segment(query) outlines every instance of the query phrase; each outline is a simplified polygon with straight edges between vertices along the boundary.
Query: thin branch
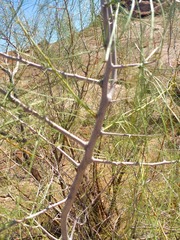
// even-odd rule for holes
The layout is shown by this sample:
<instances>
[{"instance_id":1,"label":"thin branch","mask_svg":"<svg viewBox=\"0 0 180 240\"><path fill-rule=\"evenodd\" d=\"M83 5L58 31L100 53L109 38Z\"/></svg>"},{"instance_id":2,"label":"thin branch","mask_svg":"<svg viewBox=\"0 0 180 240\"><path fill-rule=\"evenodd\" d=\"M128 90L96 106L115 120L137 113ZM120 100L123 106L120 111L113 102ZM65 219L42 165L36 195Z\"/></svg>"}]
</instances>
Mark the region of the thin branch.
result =
<instances>
[{"instance_id":1,"label":"thin branch","mask_svg":"<svg viewBox=\"0 0 180 240\"><path fill-rule=\"evenodd\" d=\"M147 62L157 51L158 49L159 51L159 47L156 47L149 55L145 60L147 60L144 62Z\"/></svg>"},{"instance_id":2,"label":"thin branch","mask_svg":"<svg viewBox=\"0 0 180 240\"><path fill-rule=\"evenodd\" d=\"M33 134L36 134L47 143L62 153L75 167L78 167L79 165L79 163L78 163L72 158L64 151L58 146L57 146L54 144L41 134L32 127L23 121L23 120L16 116L6 109L4 107L0 106L0 110L1 109L9 114L18 121L22 124L30 129ZM1 131L0 133L1 135L6 136L7 134ZM15 139L13 138L15 140L17 139ZM11 136L10 137L12 138Z\"/></svg>"},{"instance_id":3,"label":"thin branch","mask_svg":"<svg viewBox=\"0 0 180 240\"><path fill-rule=\"evenodd\" d=\"M36 222L37 227L39 227L48 237L48 239L57 240L58 240L60 239L55 237L47 231L43 226L42 228L42 225L38 223L39 222L34 219L35 224Z\"/></svg>"},{"instance_id":4,"label":"thin branch","mask_svg":"<svg viewBox=\"0 0 180 240\"><path fill-rule=\"evenodd\" d=\"M153 166L151 167L162 165L167 165L171 164L180 163L180 161L176 160L169 161L165 160L164 160L160 162L151 162L153 163L149 162L119 162L111 161L100 159L92 158L93 162L96 163L106 164L110 165L121 166L141 166L139 167L144 166Z\"/></svg>"},{"instance_id":5,"label":"thin branch","mask_svg":"<svg viewBox=\"0 0 180 240\"><path fill-rule=\"evenodd\" d=\"M117 65L111 64L113 68L119 69L118 68L122 69L122 68L137 67L144 67L142 66L150 64L156 61L154 60L155 61L147 62L139 63L135 63L124 65Z\"/></svg>"},{"instance_id":6,"label":"thin branch","mask_svg":"<svg viewBox=\"0 0 180 240\"><path fill-rule=\"evenodd\" d=\"M10 70L4 67L0 64L0 69L7 74L9 78L10 78L12 74Z\"/></svg>"},{"instance_id":7,"label":"thin branch","mask_svg":"<svg viewBox=\"0 0 180 240\"><path fill-rule=\"evenodd\" d=\"M133 134L121 133L109 132L101 131L101 135L112 136L118 136L122 137L120 136L125 137L156 137L161 135L153 135L139 134Z\"/></svg>"},{"instance_id":8,"label":"thin branch","mask_svg":"<svg viewBox=\"0 0 180 240\"><path fill-rule=\"evenodd\" d=\"M23 218L24 219L18 220L16 219L11 221L5 225L5 226L0 229L0 233L1 232L10 227L15 225L26 221L37 217L38 216L48 211L49 210L54 208L66 202L67 199L66 198L60 201L50 205L40 211L35 213Z\"/></svg>"},{"instance_id":9,"label":"thin branch","mask_svg":"<svg viewBox=\"0 0 180 240\"><path fill-rule=\"evenodd\" d=\"M21 62L17 61L16 60L16 64L12 71L12 78L14 78L14 77L18 71L19 67L19 63ZM19 54L17 51L17 56L19 59ZM13 83L14 85L14 81L13 79Z\"/></svg>"},{"instance_id":10,"label":"thin branch","mask_svg":"<svg viewBox=\"0 0 180 240\"><path fill-rule=\"evenodd\" d=\"M120 3L118 3L114 18L112 18L112 23L113 27L111 31L112 31L112 33L111 35L113 39L112 38L112 42L111 49L112 47L111 55L111 59L110 57L111 63L111 68L113 63L115 66L117 63L117 51L116 47L117 29L117 22L119 11ZM116 68L112 68L112 73L111 72L112 81L110 81L110 85L108 94L108 98L112 100L115 90L115 88L117 80L117 70ZM112 6L111 7L112 9Z\"/></svg>"},{"instance_id":11,"label":"thin branch","mask_svg":"<svg viewBox=\"0 0 180 240\"><path fill-rule=\"evenodd\" d=\"M12 56L5 53L0 52L0 56L2 56L8 59L9 59L23 63L27 65L27 66L31 66L41 70L46 70L44 71L52 72L56 71L57 72L62 76L66 78L75 78L79 80L84 81L91 83L100 84L100 81L96 79L85 77L77 74L71 73L67 73L63 71L58 70L54 68L55 69L49 68L48 68L40 64L35 63L27 60L20 57L19 58L17 57Z\"/></svg>"},{"instance_id":12,"label":"thin branch","mask_svg":"<svg viewBox=\"0 0 180 240\"><path fill-rule=\"evenodd\" d=\"M31 108L23 103L17 98L10 93L10 94L1 88L0 89L0 93L1 93L9 98L11 101L12 102L18 106L19 106L26 112L45 122L54 129L55 129L63 134L69 138L73 140L79 144L84 148L85 148L87 144L88 143L84 141L80 139L80 138L73 134L68 131L51 120L46 116L42 116L36 111Z\"/></svg>"},{"instance_id":13,"label":"thin branch","mask_svg":"<svg viewBox=\"0 0 180 240\"><path fill-rule=\"evenodd\" d=\"M112 48L112 44L113 44L116 32L117 24L118 15L119 9L119 4L120 6L119 2L116 10L114 21L113 23L114 24L110 23L109 24L110 27L112 24L112 28L110 37L106 51L105 60L105 62L107 62L110 56L110 55ZM111 9L110 7L109 9ZM112 19L112 16L111 17ZM113 22L113 19L112 20Z\"/></svg>"}]
</instances>

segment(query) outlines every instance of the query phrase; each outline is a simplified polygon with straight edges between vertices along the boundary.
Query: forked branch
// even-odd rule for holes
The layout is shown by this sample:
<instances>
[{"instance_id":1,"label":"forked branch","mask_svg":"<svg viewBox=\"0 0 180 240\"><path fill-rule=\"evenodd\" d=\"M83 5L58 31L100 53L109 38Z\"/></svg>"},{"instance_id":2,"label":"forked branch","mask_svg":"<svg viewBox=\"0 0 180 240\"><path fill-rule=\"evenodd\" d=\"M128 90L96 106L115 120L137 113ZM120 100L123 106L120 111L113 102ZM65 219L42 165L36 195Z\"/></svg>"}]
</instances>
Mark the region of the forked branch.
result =
<instances>
[{"instance_id":1,"label":"forked branch","mask_svg":"<svg viewBox=\"0 0 180 240\"><path fill-rule=\"evenodd\" d=\"M71 133L51 120L46 116L41 116L37 111L33 110L33 109L22 102L17 98L10 93L12 92L8 92L0 88L0 93L1 93L5 96L9 98L11 102L12 102L16 105L21 107L23 110L31 115L35 116L36 118L45 122L54 129L55 129L76 142L84 148L86 147L87 143L75 135Z\"/></svg>"},{"instance_id":2,"label":"forked branch","mask_svg":"<svg viewBox=\"0 0 180 240\"><path fill-rule=\"evenodd\" d=\"M107 109L111 101L114 85L115 81L116 83L117 70L112 68L112 60L114 64L116 62L115 33L114 28L115 30L114 23L114 17L111 4L108 4L103 0L101 2L103 20L105 32L105 42L107 43L108 49L110 48L112 49L107 51L109 51L108 58L106 62L105 70L102 83L102 91L100 103L99 108L94 126L88 143L85 149L85 152L82 160L78 168L77 173L72 185L64 207L62 211L61 222L61 226L62 240L66 240L70 239L68 235L68 230L67 226L68 220L68 215L71 209L76 197L77 193L79 189L85 172L87 168L93 161L92 156L93 156L94 148L98 138L101 134L101 130ZM113 84L109 84L109 79L113 79ZM117 17L117 13L115 16Z\"/></svg>"}]
</instances>

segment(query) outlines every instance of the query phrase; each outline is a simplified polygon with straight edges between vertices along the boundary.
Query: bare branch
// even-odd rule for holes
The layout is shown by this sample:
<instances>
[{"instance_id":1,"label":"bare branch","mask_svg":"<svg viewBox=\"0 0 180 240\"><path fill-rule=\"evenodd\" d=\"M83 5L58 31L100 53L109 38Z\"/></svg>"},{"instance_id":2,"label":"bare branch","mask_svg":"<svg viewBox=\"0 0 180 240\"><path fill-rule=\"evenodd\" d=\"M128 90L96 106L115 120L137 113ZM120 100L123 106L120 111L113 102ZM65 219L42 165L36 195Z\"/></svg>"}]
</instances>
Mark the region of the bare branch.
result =
<instances>
[{"instance_id":1,"label":"bare branch","mask_svg":"<svg viewBox=\"0 0 180 240\"><path fill-rule=\"evenodd\" d=\"M10 70L6 68L1 65L0 64L0 69L7 74L9 78L10 78L12 74Z\"/></svg>"},{"instance_id":2,"label":"bare branch","mask_svg":"<svg viewBox=\"0 0 180 240\"><path fill-rule=\"evenodd\" d=\"M15 78L14 77L18 71L19 67L19 61L16 61L16 64L13 70L12 71L12 78ZM17 51L17 56L19 59L19 54ZM13 80L13 85L14 83L14 79Z\"/></svg>"},{"instance_id":3,"label":"bare branch","mask_svg":"<svg viewBox=\"0 0 180 240\"><path fill-rule=\"evenodd\" d=\"M68 233L67 223L68 219L68 215L74 202L81 183L86 169L87 169L88 165L92 163L92 157L94 149L96 142L99 137L101 133L101 130L107 109L111 100L112 95L108 95L109 85L109 80L111 77L112 71L111 60L111 56L110 54L108 60L106 63L103 79L102 84L102 92L101 99L98 112L96 117L96 121L93 129L88 143L85 149L85 152L82 160L77 170L77 173L72 185L66 202L64 207L62 211L61 226L62 239L65 240L69 240ZM113 28L111 25L113 21L111 22L112 18L111 13L112 15L112 11L111 6L107 6L105 5L103 0L101 1L102 11L102 15L106 17L102 20L104 20L104 28L106 29L107 39L106 43L109 43L109 37L111 36ZM113 77L116 77L116 74L113 74ZM111 51L115 51L115 47L114 49ZM115 52L113 56L116 56ZM109 16L109 18L105 18L108 16ZM105 25L107 23L109 25Z\"/></svg>"},{"instance_id":4,"label":"bare branch","mask_svg":"<svg viewBox=\"0 0 180 240\"><path fill-rule=\"evenodd\" d=\"M84 77L80 75L71 73L67 73L63 71L58 70L56 69L48 68L40 64L35 63L27 60L20 57L19 58L17 57L12 56L5 53L0 52L0 56L2 56L8 59L9 59L26 64L27 66L31 66L36 68L42 70L50 72L54 72L55 71L57 72L62 76L66 78L75 78L79 80L84 81L91 83L100 84L100 81L96 79L85 77Z\"/></svg>"},{"instance_id":5,"label":"bare branch","mask_svg":"<svg viewBox=\"0 0 180 240\"><path fill-rule=\"evenodd\" d=\"M100 159L93 158L93 162L96 163L106 164L110 165L121 166L153 166L151 167L162 165L167 165L171 164L180 163L180 161L176 160L169 161L165 160L164 160L160 162L151 162L153 163L145 162L119 162L111 161Z\"/></svg>"},{"instance_id":6,"label":"bare branch","mask_svg":"<svg viewBox=\"0 0 180 240\"><path fill-rule=\"evenodd\" d=\"M43 226L42 228L42 225L38 223L39 222L34 219L34 221L37 225L48 237L48 239L57 240L58 240L60 239L55 237L47 231Z\"/></svg>"},{"instance_id":7,"label":"bare branch","mask_svg":"<svg viewBox=\"0 0 180 240\"><path fill-rule=\"evenodd\" d=\"M9 114L18 121L22 124L29 128L30 129L32 133L36 134L47 143L52 146L63 154L75 167L78 167L79 165L79 163L78 163L72 158L64 151L59 147L61 146L57 146L50 141L40 133L34 129L34 128L23 121L23 120L16 116L6 109L4 107L0 106L0 109L4 110L3 111L8 113ZM2 134L1 131L0 134Z\"/></svg>"},{"instance_id":8,"label":"bare branch","mask_svg":"<svg viewBox=\"0 0 180 240\"><path fill-rule=\"evenodd\" d=\"M55 129L63 134L69 138L73 140L79 144L84 148L85 148L87 144L88 143L82 140L78 137L68 131L57 124L51 120L46 116L42 116L36 111L31 108L23 103L17 98L10 93L10 94L1 88L0 89L0 93L1 93L6 96L8 96L8 97L11 101L12 102L18 106L20 106L26 112L45 122L54 129Z\"/></svg>"},{"instance_id":9,"label":"bare branch","mask_svg":"<svg viewBox=\"0 0 180 240\"><path fill-rule=\"evenodd\" d=\"M37 212L28 216L23 218L24 219L18 220L17 219L10 221L10 222L5 225L7 226L2 227L0 230L0 232L4 231L7 228L15 225L26 221L37 217L38 216L48 211L49 210L54 208L66 202L66 199L64 199L60 201L50 205L40 211Z\"/></svg>"},{"instance_id":10,"label":"bare branch","mask_svg":"<svg viewBox=\"0 0 180 240\"><path fill-rule=\"evenodd\" d=\"M133 134L121 133L109 132L101 131L101 135L112 136L118 136L122 137L120 136L125 137L150 137L161 136L159 135L153 135L139 134Z\"/></svg>"},{"instance_id":11,"label":"bare branch","mask_svg":"<svg viewBox=\"0 0 180 240\"><path fill-rule=\"evenodd\" d=\"M114 21L112 18L112 13L110 17L111 17L111 21L113 21L113 23L114 24L110 24L110 26L112 25L112 29L111 31L109 40L108 45L106 50L105 61L107 62L110 56L110 55L112 48L112 47L115 37L117 25L118 14L119 10L119 4L120 6L119 2L116 10ZM109 9L111 9L110 7Z\"/></svg>"},{"instance_id":12,"label":"bare branch","mask_svg":"<svg viewBox=\"0 0 180 240\"><path fill-rule=\"evenodd\" d=\"M120 69L132 67L142 67L142 66L150 64L154 62L155 61L151 61L151 62L135 63L124 65L116 65L112 64L112 67L116 69L120 68Z\"/></svg>"},{"instance_id":13,"label":"bare branch","mask_svg":"<svg viewBox=\"0 0 180 240\"><path fill-rule=\"evenodd\" d=\"M121 4L119 0L100 0L102 21L103 27L99 27L99 15L95 22L93 8L95 7L91 5L92 21L87 30L92 30L96 24L97 32L93 35L98 38L94 40L91 33L74 34L73 26L70 13L67 8L68 6L68 0L64 0L65 8L58 8L57 3L55 9L65 9L63 13L64 17L55 13L57 17L55 24L58 29L53 28L48 18L47 19L51 31L48 39L50 40L56 30L57 30L58 43L45 45L42 49L40 44L35 44L37 39L36 32L38 28L28 28L29 24L24 25L24 19L22 22L18 16L16 22L23 32L22 38L17 37L17 42L21 43L22 39L26 39L28 44L35 54L41 58L35 60L21 51L16 54L9 55L6 53L0 53L0 58L3 58L4 63L1 63L0 68L3 71L9 76L9 80L13 83L13 78L18 70L19 64L25 66L24 71L19 74L17 80L26 75L27 70L29 78L29 70L38 69L38 73L48 72L47 77L43 83L43 89L46 93L42 95L46 97L49 92L53 102L54 90L57 83L60 84L63 101L58 101L58 108L55 104L54 109L50 109L51 116L47 113L41 113L40 109L33 108L33 103L26 103L23 97L19 100L15 92L16 85L11 84L8 86L0 88L0 93L5 96L0 105L0 110L4 111L2 115L4 118L2 119L3 129L0 133L4 140L14 143L19 147L22 145L24 152L29 143L32 145L37 136L47 143L47 144L60 152L53 152L54 161L48 160L52 157L48 153L47 145L42 149L47 155L47 165L52 167L53 174L56 170L60 181L60 186L63 192L63 200L56 203L52 204L40 211L36 212L32 209L31 214L19 220L13 220L6 225L1 231L19 223L25 226L30 223L27 221L33 218L34 226L39 228L51 239L56 240L52 232L46 230L36 218L38 216L53 208L58 211L57 221L61 221L61 230L58 229L61 235L61 240L71 240L77 236L76 232L79 227L83 228L85 239L89 235L85 225L88 224L88 214L91 214L91 209L97 202L101 204L101 209L97 206L100 211L100 225L96 224L98 220L96 216L95 226L92 230L100 239L104 233L97 232L102 228L107 230L111 229L112 238L116 236L120 225L120 218L115 216L121 214L121 209L116 207L118 192L118 185L127 187L122 178L126 173L123 169L136 170L145 167L154 169L158 166L163 166L178 167L180 162L177 158L176 151L177 147L176 140L178 133L173 126L174 117L175 115L175 127L178 119L176 109L169 100L171 97L169 90L176 87L174 79L173 86L164 87L161 83L161 78L157 84L152 81L156 80L156 68L148 70L145 66L160 60L154 56L160 47L155 48L149 55L149 48L145 49L146 45L146 32L149 31L149 24L145 21L145 27L142 26L144 20L139 21L126 30L137 8L141 10L139 4L140 0L125 1L125 5L129 3L128 9L130 10L125 21L121 21L121 27L117 26L120 3ZM113 100L116 84L118 84L118 74L131 74L130 81L133 80L132 88L130 87L135 94L135 104L129 102L125 103L124 113L119 117L113 121L111 117L118 116L119 105L114 108L113 116L107 116L112 113L108 111L111 103L120 100ZM134 146L129 151L129 147L122 144L118 150L122 152L122 156L116 158L102 157L101 153L108 143L104 140L104 136L111 136L116 139L121 137L136 138L136 140L141 140L142 145L141 149ZM112 132L108 131L114 123L118 123L125 117L131 116L133 114L137 115L137 119L134 117L127 120L126 124L127 128L132 127L139 129L145 127L152 122L151 134L157 130L163 134L146 135L148 134L137 134ZM88 115L83 113L83 134L88 134L88 141L84 141L81 137L68 131L70 124L66 124L69 120L74 130L78 125L77 121L73 121L82 111L82 107L93 117L94 125L87 129L92 124L92 120ZM97 50L97 57L93 64L91 60L94 56L94 51L88 51L88 46L93 49L97 49L95 45L99 46L99 36L100 28L103 28L104 34L104 42L105 58L103 63L97 61L99 52ZM97 100L99 109L94 111L89 107L96 99L86 99L90 95L94 97L94 92L89 88L89 84L84 84L82 89L81 84L77 84L78 80L88 83L96 84L100 86L97 92ZM64 116L66 106L65 97L69 98L71 95L75 101L71 107L70 118L63 118L66 127L61 127L58 123L62 124L58 114L59 110ZM93 175L88 184L92 181L93 185L87 192L81 189L81 184L85 185L83 180L90 164L93 164ZM66 72L56 69L50 56L58 56L58 54L65 57L63 61L63 65L70 69L71 74ZM54 189L58 186L51 183L57 180L56 175L52 176L51 181L42 197L50 196L46 201L51 201L51 195L54 194ZM27 132L21 133L20 139L18 135L19 131L16 126L17 121L22 127L26 126L28 133L36 134L30 143L29 138L22 138ZM147 159L141 159L146 153L146 147L155 148L159 148L152 153L157 162L145 162ZM31 125L25 116L29 116L37 120L47 127L45 130L46 134L39 132L35 122ZM99 178L99 166L110 166L112 176L108 173L106 178ZM127 39L127 49L123 50L122 44L116 44L116 37L118 36L116 30L121 31L120 35L125 37L125 42ZM100 80L85 76L92 76L93 70L90 74L91 67L96 66L100 67L99 74L104 75ZM163 160L160 155L158 149L163 150L169 142L171 146L173 145L172 149L168 150L168 159ZM152 12L151 29L151 38L154 31L154 11L153 0L150 0L150 7ZM161 35L163 30L163 37L160 42L162 52L164 52L162 40L166 41L166 37L164 34L167 30L158 27L158 36ZM146 176L143 171L139 171L138 175L133 176L138 180L137 184L144 180ZM129 41L135 45L139 52L135 58L140 59L135 62L131 60L134 56L133 47ZM133 193L133 197L130 202L136 207L135 195L139 196L139 186ZM124 59L125 55L129 56L127 60L130 64L118 64L117 58ZM67 166L63 161L62 177L59 165L61 157L67 158ZM16 114L11 110L5 109L9 107L18 106L21 111ZM69 139L75 142L82 154L78 154L76 149L69 143ZM57 130L54 139L60 146L52 142L51 129ZM34 157L42 156L36 153L36 147L34 152L30 152L29 156L33 156L31 164L33 164ZM36 70L34 74L33 89L37 86L37 91L39 91L39 87L36 80ZM79 201L86 201L82 208L78 212L75 206L79 206ZM124 87L121 102L123 95L132 94L128 92L129 87ZM164 124L164 121L168 123L170 122L173 128L173 135L169 130L168 124ZM152 48L160 44L154 38L152 42ZM149 172L151 179L156 177L156 172L151 171ZM82 34L83 45L77 41ZM68 152L66 153L61 146L68 146ZM69 171L69 163L73 164L75 167ZM9 130L12 125L10 132L4 130L8 123ZM127 68L132 68L132 72L121 70ZM110 123L106 126L103 125L105 119ZM116 47L118 47L121 52L118 57ZM59 120L55 124L54 116L56 115ZM61 212L57 206L63 204ZM139 68L139 71L133 72L133 68ZM74 161L80 156L80 163ZM169 136L164 134L162 125ZM168 113L169 117L166 117L166 109L169 109ZM129 154L135 157L125 158ZM163 176L169 185L169 179ZM134 234L134 228L133 233L128 231L129 236ZM51 84L51 77L54 77L53 84ZM147 112L152 104L152 111ZM85 57L81 58L83 53L87 53ZM166 106L158 107L164 102ZM176 153L170 156L169 151ZM138 115L138 111L142 111L142 115ZM49 51L49 46L51 46L53 51ZM45 146L38 146L38 150ZM6 100L11 102L11 104L7 104ZM80 9L81 3L77 2ZM37 75L37 80L39 80L40 75ZM157 234L156 229L152 234ZM82 75L78 75L79 72L83 72ZM25 114L24 119L21 110ZM126 192L122 192L126 198ZM112 150L110 146L108 153ZM15 37L20 33L16 32ZM9 114L12 116L9 121ZM13 117L14 122L10 123ZM134 30L134 26L139 31ZM45 28L45 32L50 30ZM61 32L66 34L61 36ZM61 138L63 134L66 138ZM153 141L148 141L151 137ZM115 144L112 140L110 144ZM110 196L106 197L110 191ZM149 195L148 201L152 197ZM122 210L124 213L124 208L122 205ZM80 53L76 54L77 49ZM10 161L14 162L13 157ZM70 28L67 30L67 24ZM130 32L133 27L133 33ZM87 62L85 66L83 61ZM162 118L162 124L159 119ZM157 135L161 137L156 139ZM25 173L29 171L24 169ZM65 32L63 30L65 24ZM13 62L12 66L9 62ZM168 77L172 73L168 73ZM163 120L163 116L165 116L165 120ZM133 214L137 214L134 210ZM18 53L22 54L19 57ZM7 148L6 142L4 145ZM95 2L89 1L93 4ZM163 107L163 114L161 110ZM42 143L38 141L37 144ZM11 155L8 156L10 160ZM138 160L139 154L141 156ZM157 102L161 98L162 100ZM145 111L148 106L149 108Z\"/></svg>"}]
</instances>

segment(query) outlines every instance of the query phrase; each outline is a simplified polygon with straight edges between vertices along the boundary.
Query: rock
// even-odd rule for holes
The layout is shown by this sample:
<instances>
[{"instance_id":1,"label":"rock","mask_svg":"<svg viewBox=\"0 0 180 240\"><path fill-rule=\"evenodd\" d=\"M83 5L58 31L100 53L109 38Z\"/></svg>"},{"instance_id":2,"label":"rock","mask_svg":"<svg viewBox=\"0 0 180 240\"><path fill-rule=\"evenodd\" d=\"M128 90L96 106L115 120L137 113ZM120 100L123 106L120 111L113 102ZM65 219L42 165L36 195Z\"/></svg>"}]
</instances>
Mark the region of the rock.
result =
<instances>
[{"instance_id":1,"label":"rock","mask_svg":"<svg viewBox=\"0 0 180 240\"><path fill-rule=\"evenodd\" d=\"M136 2L133 12L133 17L145 17L151 15L151 9L150 0L145 1L141 0L142 1L136 1ZM167 4L167 2L162 1L162 3L161 3L158 1L153 1L154 12L156 16L158 14L162 11L161 10L162 5ZM132 6L132 0L127 0L129 1L124 1L121 5L126 8L127 8L129 12L130 11Z\"/></svg>"}]
</instances>

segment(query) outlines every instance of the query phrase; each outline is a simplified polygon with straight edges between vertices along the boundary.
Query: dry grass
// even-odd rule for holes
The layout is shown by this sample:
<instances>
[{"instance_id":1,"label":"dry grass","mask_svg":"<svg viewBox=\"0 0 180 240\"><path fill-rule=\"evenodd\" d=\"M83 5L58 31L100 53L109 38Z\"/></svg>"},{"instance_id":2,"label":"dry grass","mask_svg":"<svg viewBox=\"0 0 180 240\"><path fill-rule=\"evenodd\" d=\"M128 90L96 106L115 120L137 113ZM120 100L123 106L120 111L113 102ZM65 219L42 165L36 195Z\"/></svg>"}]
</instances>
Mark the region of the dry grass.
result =
<instances>
[{"instance_id":1,"label":"dry grass","mask_svg":"<svg viewBox=\"0 0 180 240\"><path fill-rule=\"evenodd\" d=\"M95 151L95 156L113 161L156 162L164 159L173 160L179 158L179 124L178 120L180 111L179 106L173 99L174 89L179 87L179 51L180 47L178 27L180 23L180 18L177 11L175 20L168 24L168 16L155 16L155 28L151 39L151 22L150 17L139 20L133 20L125 31L122 27L126 19L121 16L119 20L120 27L117 39L118 55L119 64L126 64L143 61L158 46L157 52L150 59L151 63L141 68L126 68L118 71L118 82L114 98L115 102L109 107L103 128L108 131L135 134L147 134L151 137L101 137L97 143ZM86 173L80 190L70 215L70 224L75 218L83 224L77 224L74 239L171 239L175 240L180 238L179 225L179 192L180 184L178 164L165 166L151 167L117 167L94 164L90 166ZM66 196L76 173L76 168L54 147L43 141L38 135L39 132L56 146L61 145L62 149L80 163L83 151L74 143L50 128L45 124L23 112L19 107L15 107L7 101L5 106L15 115L19 115L26 124L24 132L19 131L19 124L7 113L2 113L1 129L9 133L5 136L1 135L0 146L0 204L0 218L2 226L13 219L22 219L23 217L47 207L47 205L61 200ZM55 74L41 71L34 68L21 65L16 76L16 88L20 98L43 115L47 115L53 120L85 140L89 139L95 119L71 98L73 97L63 89L60 78ZM59 50L63 43L52 44L47 51L52 61L57 68L91 77L101 78L104 70L103 60L104 56L100 27L95 25L78 34L77 39L73 46L73 50L64 60L64 52ZM33 220L10 228L0 234L0 239L49 239ZM99 104L101 91L99 86L86 84L67 79L74 91L96 112ZM36 219L45 229L58 238L60 234L60 222L61 206L51 210ZM5 86L7 79L4 73L0 73L2 78L1 85ZM34 55L27 57L31 60L38 59L38 55L32 51ZM33 133L27 126L33 127L37 132ZM26 142L21 141L25 138Z\"/></svg>"}]
</instances>

